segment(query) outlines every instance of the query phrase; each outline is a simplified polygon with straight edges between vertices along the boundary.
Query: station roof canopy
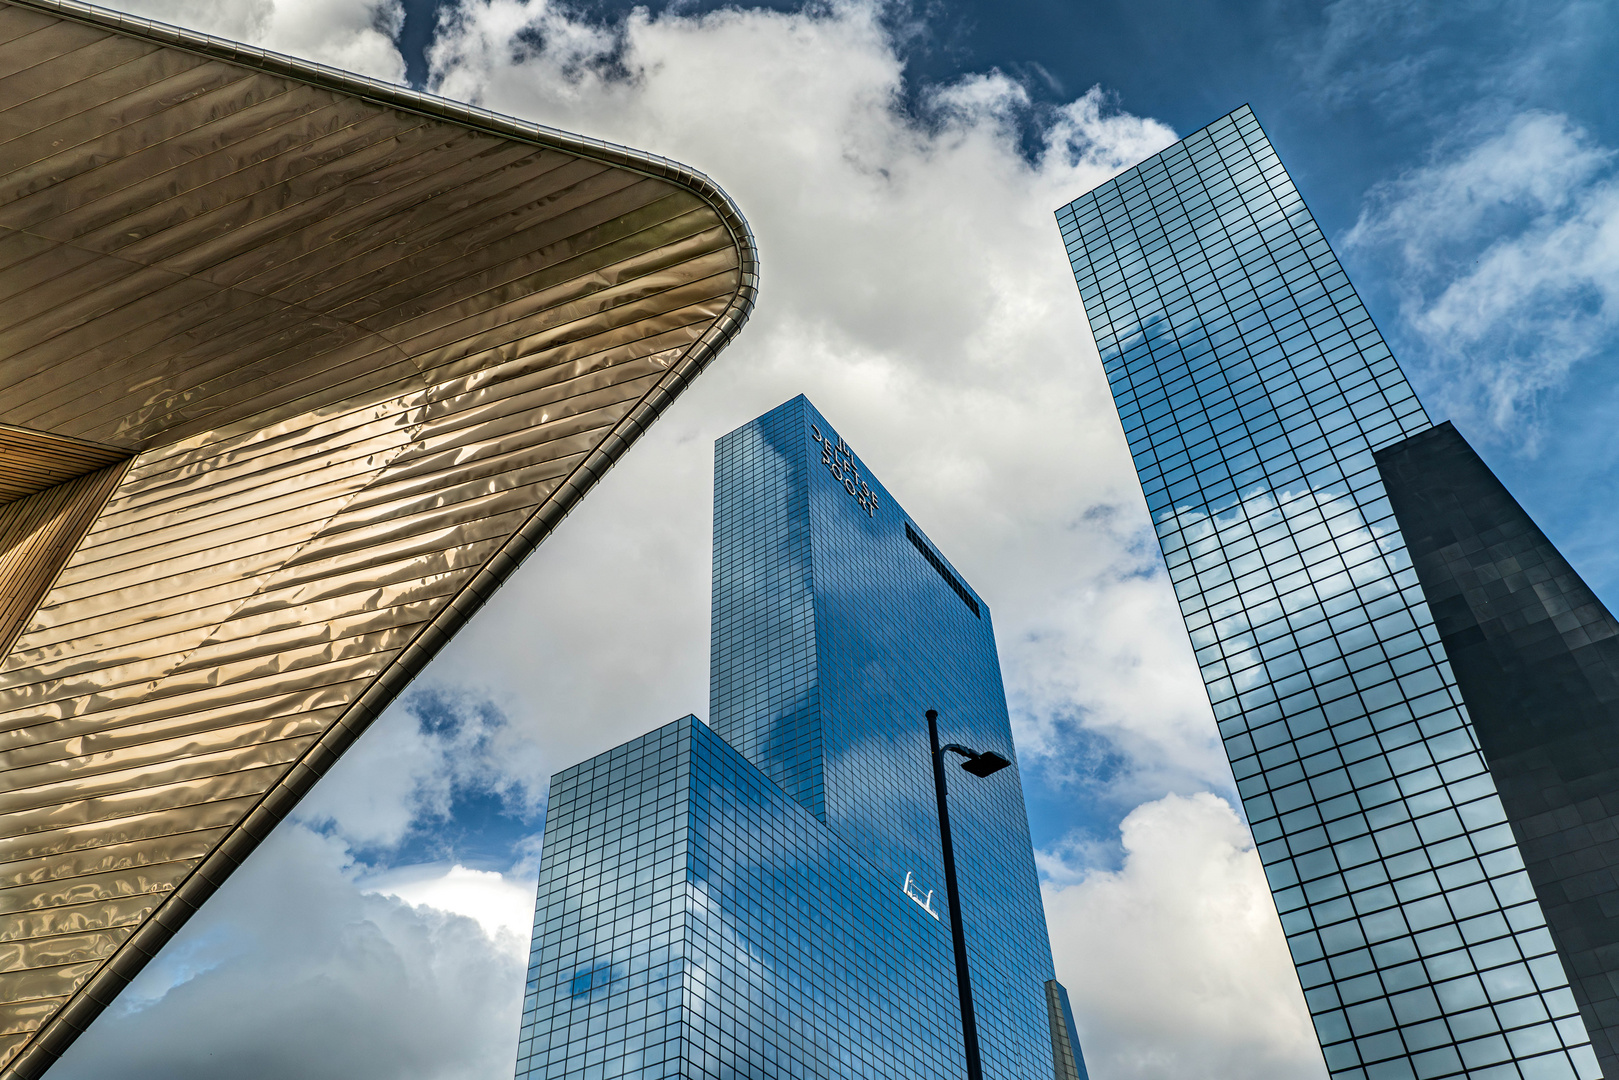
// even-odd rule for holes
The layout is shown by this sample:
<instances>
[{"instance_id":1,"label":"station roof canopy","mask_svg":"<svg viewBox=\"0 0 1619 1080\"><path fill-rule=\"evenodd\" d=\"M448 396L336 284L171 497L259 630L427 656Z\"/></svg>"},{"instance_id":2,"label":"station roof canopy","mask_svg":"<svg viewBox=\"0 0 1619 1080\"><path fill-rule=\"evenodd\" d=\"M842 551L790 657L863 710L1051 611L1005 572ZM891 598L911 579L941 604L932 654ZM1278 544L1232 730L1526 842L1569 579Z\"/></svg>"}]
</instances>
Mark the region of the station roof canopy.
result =
<instances>
[{"instance_id":1,"label":"station roof canopy","mask_svg":"<svg viewBox=\"0 0 1619 1080\"><path fill-rule=\"evenodd\" d=\"M738 329L753 305L757 264L752 238L737 208L707 177L676 163L228 42L62 0L0 0L0 826L0 1075L38 1077Z\"/></svg>"}]
</instances>

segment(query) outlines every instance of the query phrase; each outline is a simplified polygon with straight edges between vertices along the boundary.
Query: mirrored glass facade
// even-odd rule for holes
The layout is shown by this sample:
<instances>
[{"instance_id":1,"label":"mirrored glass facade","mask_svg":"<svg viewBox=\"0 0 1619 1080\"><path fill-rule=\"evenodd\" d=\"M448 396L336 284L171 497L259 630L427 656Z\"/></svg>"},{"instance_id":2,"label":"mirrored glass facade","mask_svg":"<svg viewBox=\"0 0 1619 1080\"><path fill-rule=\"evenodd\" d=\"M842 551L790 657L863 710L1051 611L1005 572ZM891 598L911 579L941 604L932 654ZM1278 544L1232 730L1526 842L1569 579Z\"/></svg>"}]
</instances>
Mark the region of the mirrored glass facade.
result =
<instances>
[{"instance_id":1,"label":"mirrored glass facade","mask_svg":"<svg viewBox=\"0 0 1619 1080\"><path fill-rule=\"evenodd\" d=\"M1388 500L1373 453L1432 426L1256 121L1246 106L1065 206L1057 216L1166 560L1330 1071L1336 1080L1398 1080L1460 1076L1508 1080L1599 1076L1595 1055Z\"/></svg>"},{"instance_id":2,"label":"mirrored glass facade","mask_svg":"<svg viewBox=\"0 0 1619 1080\"><path fill-rule=\"evenodd\" d=\"M1619 623L1448 421L1377 453L1378 465L1479 742L1503 803L1604 1074L1619 1077L1619 835Z\"/></svg>"},{"instance_id":3,"label":"mirrored glass facade","mask_svg":"<svg viewBox=\"0 0 1619 1080\"><path fill-rule=\"evenodd\" d=\"M716 446L711 728L690 718L555 777L549 806L518 1077L958 1077L963 1069L961 1030L925 714L938 708L942 738L1015 759L988 607L807 399L799 396L724 437ZM949 768L950 802L984 1075L1004 1080L1085 1074L1071 1017L1054 1024L1049 1004L1052 962L1017 768L980 778Z\"/></svg>"},{"instance_id":4,"label":"mirrored glass facade","mask_svg":"<svg viewBox=\"0 0 1619 1080\"><path fill-rule=\"evenodd\" d=\"M887 1078L902 1076L954 1077L960 1073L961 1037L955 1011L926 1005L956 1000L949 940L937 922L699 720L689 717L557 775L551 787L518 1078L702 1077Z\"/></svg>"}]
</instances>

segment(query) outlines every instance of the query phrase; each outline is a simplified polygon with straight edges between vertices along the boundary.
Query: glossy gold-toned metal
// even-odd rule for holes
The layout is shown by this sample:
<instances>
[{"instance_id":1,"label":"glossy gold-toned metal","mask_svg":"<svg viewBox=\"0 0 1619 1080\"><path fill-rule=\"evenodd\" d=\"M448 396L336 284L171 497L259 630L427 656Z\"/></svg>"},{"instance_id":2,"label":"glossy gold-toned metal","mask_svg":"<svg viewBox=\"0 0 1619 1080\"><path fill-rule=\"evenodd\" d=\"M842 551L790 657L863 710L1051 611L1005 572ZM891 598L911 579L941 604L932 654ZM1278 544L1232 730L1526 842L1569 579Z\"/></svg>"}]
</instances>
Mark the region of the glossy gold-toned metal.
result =
<instances>
[{"instance_id":1,"label":"glossy gold-toned metal","mask_svg":"<svg viewBox=\"0 0 1619 1080\"><path fill-rule=\"evenodd\" d=\"M743 323L753 303L757 257L743 218L713 182L675 163L66 0L0 0L0 578L0 646L13 626L0 680L0 1077L38 1077Z\"/></svg>"}]
</instances>

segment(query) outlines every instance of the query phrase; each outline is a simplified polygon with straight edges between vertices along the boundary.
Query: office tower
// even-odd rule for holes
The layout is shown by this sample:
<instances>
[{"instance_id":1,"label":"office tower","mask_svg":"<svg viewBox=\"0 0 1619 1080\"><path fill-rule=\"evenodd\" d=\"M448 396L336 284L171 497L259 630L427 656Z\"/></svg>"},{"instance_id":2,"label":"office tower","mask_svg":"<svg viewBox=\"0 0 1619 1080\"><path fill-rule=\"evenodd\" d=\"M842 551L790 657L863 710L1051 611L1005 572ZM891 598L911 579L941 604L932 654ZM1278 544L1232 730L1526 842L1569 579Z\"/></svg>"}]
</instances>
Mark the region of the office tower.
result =
<instances>
[{"instance_id":1,"label":"office tower","mask_svg":"<svg viewBox=\"0 0 1619 1080\"><path fill-rule=\"evenodd\" d=\"M2 0L0 13L0 489L0 941L0 1077L37 1078L742 324L752 304L756 258L738 210L708 179L675 163L213 38L64 0Z\"/></svg>"},{"instance_id":2,"label":"office tower","mask_svg":"<svg viewBox=\"0 0 1619 1080\"><path fill-rule=\"evenodd\" d=\"M1431 424L1249 109L1242 108L1060 209L1057 218L1329 1069L1336 1079L1618 1077L1614 889L1611 808L1618 809L1618 627L1451 426Z\"/></svg>"},{"instance_id":3,"label":"office tower","mask_svg":"<svg viewBox=\"0 0 1619 1080\"><path fill-rule=\"evenodd\" d=\"M925 711L940 710L942 738L1012 758L1011 737L988 608L809 401L800 396L724 437L717 443L710 725L688 717L555 776L549 803L517 1073L518 1077L957 1077L963 1050ZM1085 1076L1066 996L1055 982L1019 781L1014 769L981 778L950 768L950 802L985 1077Z\"/></svg>"},{"instance_id":4,"label":"office tower","mask_svg":"<svg viewBox=\"0 0 1619 1080\"><path fill-rule=\"evenodd\" d=\"M1615 877L1619 776L1619 624L1448 421L1376 454L1388 496L1486 760L1605 1073L1619 1076L1613 1053L1619 1030L1619 992L1609 975L1619 968L1619 880Z\"/></svg>"}]
</instances>

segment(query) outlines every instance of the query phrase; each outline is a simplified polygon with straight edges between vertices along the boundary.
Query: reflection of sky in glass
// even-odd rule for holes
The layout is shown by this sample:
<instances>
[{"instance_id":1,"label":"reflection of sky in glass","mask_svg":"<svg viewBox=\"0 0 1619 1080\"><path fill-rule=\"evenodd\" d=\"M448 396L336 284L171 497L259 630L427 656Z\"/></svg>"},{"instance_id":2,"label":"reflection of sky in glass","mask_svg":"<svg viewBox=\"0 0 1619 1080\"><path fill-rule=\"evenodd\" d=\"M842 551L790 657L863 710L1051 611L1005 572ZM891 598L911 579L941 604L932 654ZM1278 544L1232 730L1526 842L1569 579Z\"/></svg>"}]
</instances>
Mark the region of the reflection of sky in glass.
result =
<instances>
[{"instance_id":1,"label":"reflection of sky in glass","mask_svg":"<svg viewBox=\"0 0 1619 1080\"><path fill-rule=\"evenodd\" d=\"M1371 452L1431 425L1253 117L1245 107L1062 209L1059 220L1166 560L1334 1080L1457 1076L1532 1079L1597 1075L1588 1042L1387 502Z\"/></svg>"},{"instance_id":2,"label":"reflection of sky in glass","mask_svg":"<svg viewBox=\"0 0 1619 1080\"><path fill-rule=\"evenodd\" d=\"M956 1077L961 1069L960 1021L924 710L938 708L944 738L1014 757L989 610L814 407L800 396L727 435L716 447L711 729L689 718L557 775L550 790L518 1078L639 1076ZM952 821L985 1077L1008 1080L1051 1075L1053 1058L1046 988L1052 961L1016 768L980 780L952 767L949 776Z\"/></svg>"},{"instance_id":3,"label":"reflection of sky in glass","mask_svg":"<svg viewBox=\"0 0 1619 1080\"><path fill-rule=\"evenodd\" d=\"M711 714L715 730L879 871L902 898L908 875L923 895L932 889L944 925L942 868L924 712L939 709L942 738L1015 757L989 608L950 565L946 556L860 459L858 441L839 431L801 396L727 435L716 446L714 603ZM976 1007L988 1075L1025 1076L1052 1067L1044 982L1052 977L1052 963L1019 779L1013 769L983 780L951 768L950 799Z\"/></svg>"},{"instance_id":4,"label":"reflection of sky in glass","mask_svg":"<svg viewBox=\"0 0 1619 1080\"><path fill-rule=\"evenodd\" d=\"M516 1076L521 1080L571 1077L736 1077L955 1076L962 1053L948 933L721 739L691 717L560 773L553 782Z\"/></svg>"}]
</instances>

